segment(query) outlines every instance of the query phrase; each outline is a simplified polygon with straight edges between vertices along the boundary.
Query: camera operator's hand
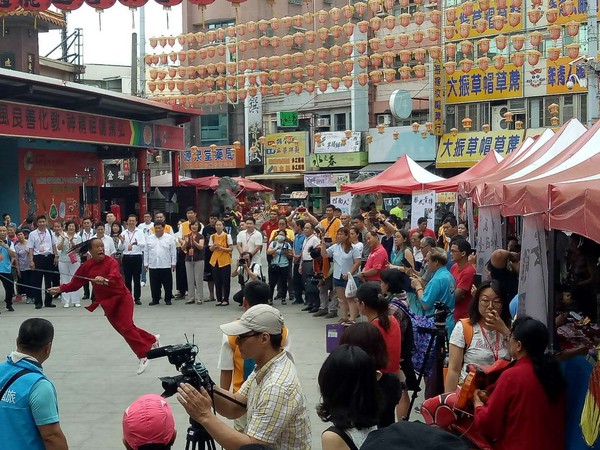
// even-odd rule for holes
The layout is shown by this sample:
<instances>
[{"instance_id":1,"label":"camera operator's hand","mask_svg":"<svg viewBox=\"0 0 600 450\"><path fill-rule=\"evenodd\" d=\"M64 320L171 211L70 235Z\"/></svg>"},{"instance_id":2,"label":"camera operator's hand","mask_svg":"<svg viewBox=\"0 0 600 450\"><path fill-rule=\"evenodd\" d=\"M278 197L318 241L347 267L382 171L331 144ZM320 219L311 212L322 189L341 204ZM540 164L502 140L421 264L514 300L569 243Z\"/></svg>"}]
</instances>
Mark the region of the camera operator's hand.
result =
<instances>
[{"instance_id":1,"label":"camera operator's hand","mask_svg":"<svg viewBox=\"0 0 600 450\"><path fill-rule=\"evenodd\" d=\"M197 422L202 423L204 419L212 415L212 401L209 395L205 389L201 386L200 391L196 390L193 386L187 383L182 383L178 389L178 394L177 398L184 408L189 416Z\"/></svg>"}]
</instances>

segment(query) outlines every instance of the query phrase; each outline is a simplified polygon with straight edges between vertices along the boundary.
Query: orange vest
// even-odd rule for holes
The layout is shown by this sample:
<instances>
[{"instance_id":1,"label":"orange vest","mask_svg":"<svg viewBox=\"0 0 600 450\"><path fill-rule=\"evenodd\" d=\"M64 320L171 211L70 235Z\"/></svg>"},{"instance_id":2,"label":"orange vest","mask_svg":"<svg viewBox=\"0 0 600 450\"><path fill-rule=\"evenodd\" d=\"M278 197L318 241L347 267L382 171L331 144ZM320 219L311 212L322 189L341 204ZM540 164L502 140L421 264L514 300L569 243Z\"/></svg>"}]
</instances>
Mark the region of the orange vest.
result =
<instances>
[{"instance_id":1,"label":"orange vest","mask_svg":"<svg viewBox=\"0 0 600 450\"><path fill-rule=\"evenodd\" d=\"M213 251L210 261L210 265L214 267L224 267L231 264L232 260L232 254L221 250ZM228 245L227 238L228 238L228 234L224 232L220 236L215 233L211 237L214 245L218 245L227 249Z\"/></svg>"}]
</instances>

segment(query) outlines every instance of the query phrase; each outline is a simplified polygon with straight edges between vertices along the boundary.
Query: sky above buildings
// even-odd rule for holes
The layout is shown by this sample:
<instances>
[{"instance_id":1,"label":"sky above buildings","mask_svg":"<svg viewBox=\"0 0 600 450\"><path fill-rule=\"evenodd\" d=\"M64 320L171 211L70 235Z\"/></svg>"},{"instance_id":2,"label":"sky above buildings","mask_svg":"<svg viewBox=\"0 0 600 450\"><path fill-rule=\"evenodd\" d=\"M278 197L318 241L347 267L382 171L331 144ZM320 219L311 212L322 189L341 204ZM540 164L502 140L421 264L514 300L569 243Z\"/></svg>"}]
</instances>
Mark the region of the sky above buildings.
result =
<instances>
[{"instance_id":1,"label":"sky above buildings","mask_svg":"<svg viewBox=\"0 0 600 450\"><path fill-rule=\"evenodd\" d=\"M67 15L69 34L76 28L83 28L84 58L84 64L104 64L129 65L131 61L131 32L137 32L139 40L140 20L139 10L134 13L135 28L132 28L132 15L131 10L117 2L114 6L101 13L101 30L99 24L98 13L91 7L86 4ZM147 4L145 8L146 23L145 27L146 35L146 53L153 53L148 43L148 37L160 36L179 35L182 29L182 5L174 6L169 13L169 28L167 28L167 13L163 10L162 6L151 0ZM39 39L40 55L44 56L60 43L60 31L54 31L49 33L41 34ZM57 52L50 56L57 58L61 55ZM161 53L163 48L156 48L156 52ZM170 51L168 46L166 51Z\"/></svg>"}]
</instances>

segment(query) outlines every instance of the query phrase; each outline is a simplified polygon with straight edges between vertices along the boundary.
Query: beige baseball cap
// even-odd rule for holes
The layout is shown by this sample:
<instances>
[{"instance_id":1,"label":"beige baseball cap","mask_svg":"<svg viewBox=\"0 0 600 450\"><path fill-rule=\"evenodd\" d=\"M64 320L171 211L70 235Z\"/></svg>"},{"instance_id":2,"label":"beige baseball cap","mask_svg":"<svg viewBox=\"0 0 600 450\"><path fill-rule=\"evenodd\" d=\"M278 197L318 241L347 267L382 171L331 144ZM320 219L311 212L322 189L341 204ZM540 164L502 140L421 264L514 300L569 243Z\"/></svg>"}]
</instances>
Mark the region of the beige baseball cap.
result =
<instances>
[{"instance_id":1,"label":"beige baseball cap","mask_svg":"<svg viewBox=\"0 0 600 450\"><path fill-rule=\"evenodd\" d=\"M223 333L230 336L238 336L246 333L253 332L266 333L274 335L281 334L284 324L284 320L282 315L279 310L269 305L261 304L249 308L241 317L238 321L231 322L220 326Z\"/></svg>"}]
</instances>

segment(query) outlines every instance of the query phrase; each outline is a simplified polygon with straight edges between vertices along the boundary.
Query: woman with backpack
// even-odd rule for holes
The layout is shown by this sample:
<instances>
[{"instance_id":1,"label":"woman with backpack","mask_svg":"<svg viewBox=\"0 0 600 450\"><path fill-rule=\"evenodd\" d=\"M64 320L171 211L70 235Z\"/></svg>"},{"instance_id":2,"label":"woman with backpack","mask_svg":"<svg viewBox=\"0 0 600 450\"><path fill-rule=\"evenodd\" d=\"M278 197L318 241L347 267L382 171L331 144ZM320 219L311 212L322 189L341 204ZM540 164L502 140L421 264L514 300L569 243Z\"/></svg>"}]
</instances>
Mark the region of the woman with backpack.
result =
<instances>
[{"instance_id":1,"label":"woman with backpack","mask_svg":"<svg viewBox=\"0 0 600 450\"><path fill-rule=\"evenodd\" d=\"M375 282L367 282L358 287L357 294L360 314L379 329L384 339L388 356L387 366L380 370L385 375L397 381L400 367L402 340L400 325L397 319L389 313L389 307L388 302L381 292L379 284ZM389 425L395 421L395 416L393 410L391 415L380 424L380 427ZM400 396L397 397L395 405L399 400Z\"/></svg>"},{"instance_id":2,"label":"woman with backpack","mask_svg":"<svg viewBox=\"0 0 600 450\"><path fill-rule=\"evenodd\" d=\"M450 346L448 369L444 386L446 392L454 392L467 375L467 364L475 364L479 366L490 366L500 359L505 359L509 357L507 342L510 335L510 316L506 294L499 282L495 280L490 280L482 283L476 292L469 306L469 318L458 321L449 339Z\"/></svg>"},{"instance_id":3,"label":"woman with backpack","mask_svg":"<svg viewBox=\"0 0 600 450\"><path fill-rule=\"evenodd\" d=\"M218 220L215 224L216 233L211 235L209 241L209 247L212 252L210 263L212 271L216 294L217 306L225 306L229 305L231 267L233 247L233 241L231 236L224 231L224 224L222 220Z\"/></svg>"},{"instance_id":4,"label":"woman with backpack","mask_svg":"<svg viewBox=\"0 0 600 450\"><path fill-rule=\"evenodd\" d=\"M409 311L408 301L403 286L402 273L394 269L387 269L382 272L381 276L382 280L381 285L382 293L386 298L389 303L388 309L389 313L395 317L400 325L402 342L399 378L402 390L402 396L396 410L397 417L401 419L405 418L408 413L410 402L408 391L414 391L418 389L417 380L412 360L414 347L414 340L413 327Z\"/></svg>"}]
</instances>

